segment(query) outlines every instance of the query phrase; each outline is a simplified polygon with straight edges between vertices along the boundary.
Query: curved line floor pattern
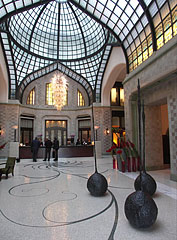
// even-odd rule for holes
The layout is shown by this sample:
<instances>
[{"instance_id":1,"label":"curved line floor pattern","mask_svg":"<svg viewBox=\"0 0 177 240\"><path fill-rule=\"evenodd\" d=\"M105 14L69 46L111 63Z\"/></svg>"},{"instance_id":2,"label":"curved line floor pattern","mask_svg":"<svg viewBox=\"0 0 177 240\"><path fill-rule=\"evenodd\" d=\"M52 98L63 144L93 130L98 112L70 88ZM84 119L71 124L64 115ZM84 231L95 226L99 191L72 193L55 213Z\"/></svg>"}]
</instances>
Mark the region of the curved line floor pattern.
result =
<instances>
[{"instance_id":1,"label":"curved line floor pattern","mask_svg":"<svg viewBox=\"0 0 177 240\"><path fill-rule=\"evenodd\" d=\"M158 207L159 212L156 223L149 229L140 230L132 228L124 215L124 204L126 199L134 190L134 179L132 175L137 176L138 173L122 173L112 169L112 160L110 156L103 156L102 159L98 159L98 172L106 177L108 184L108 190L104 196L100 197L94 197L88 192L87 185L88 178L94 173L94 160L92 157L88 158L79 158L61 159L57 162L52 161L48 162L44 162L40 158L35 164L29 159L22 160L16 164L14 177L10 176L7 180L3 177L0 183L0 217L1 235L3 240L35 240L39 239L46 240L126 240L132 239L154 240L177 240L177 235L176 231L177 221L175 211L177 208L177 202L174 196L177 188L173 182L171 186L165 185L165 181L159 183L159 173L151 172L158 178L155 179L160 190L155 194L154 199ZM167 191L168 188L174 190L172 198ZM166 187L162 192L162 185Z\"/></svg>"}]
</instances>

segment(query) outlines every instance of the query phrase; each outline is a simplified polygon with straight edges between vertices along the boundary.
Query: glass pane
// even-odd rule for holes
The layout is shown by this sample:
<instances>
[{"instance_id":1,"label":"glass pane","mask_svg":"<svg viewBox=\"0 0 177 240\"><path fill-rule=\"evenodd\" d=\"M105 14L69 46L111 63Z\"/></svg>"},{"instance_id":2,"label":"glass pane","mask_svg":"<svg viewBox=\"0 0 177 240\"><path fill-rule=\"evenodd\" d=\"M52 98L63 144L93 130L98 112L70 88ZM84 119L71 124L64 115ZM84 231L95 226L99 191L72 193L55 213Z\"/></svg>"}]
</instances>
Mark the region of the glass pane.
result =
<instances>
[{"instance_id":1,"label":"glass pane","mask_svg":"<svg viewBox=\"0 0 177 240\"><path fill-rule=\"evenodd\" d=\"M122 88L120 88L120 106L124 106L124 89Z\"/></svg>"},{"instance_id":2,"label":"glass pane","mask_svg":"<svg viewBox=\"0 0 177 240\"><path fill-rule=\"evenodd\" d=\"M112 88L111 91L111 101L112 103L116 103L117 99L117 93L116 88Z\"/></svg>"},{"instance_id":3,"label":"glass pane","mask_svg":"<svg viewBox=\"0 0 177 240\"><path fill-rule=\"evenodd\" d=\"M57 132L57 136L56 136L59 141L60 146L62 143L62 135L61 130L58 130Z\"/></svg>"},{"instance_id":4,"label":"glass pane","mask_svg":"<svg viewBox=\"0 0 177 240\"><path fill-rule=\"evenodd\" d=\"M87 131L82 131L82 139L86 141L87 139Z\"/></svg>"},{"instance_id":5,"label":"glass pane","mask_svg":"<svg viewBox=\"0 0 177 240\"><path fill-rule=\"evenodd\" d=\"M2 40L5 45L6 56L12 56L8 59L9 67L9 71L14 71L13 76L13 83L11 78L11 97L15 98L16 89L23 80L25 86L21 86L20 93L24 89L26 85L36 78L41 76L41 74L33 73L44 67L48 68L47 72L51 71L55 69L53 62L60 59L67 69L67 73L73 75L70 70L80 76L77 82L87 85L86 78L89 83L87 89L90 94L92 89L96 89L96 101L100 101L100 95L101 83L107 61L111 48L107 51L102 50L106 43L111 43L117 41L112 35L107 42L108 30L101 25L106 23L122 42L121 43L128 52L128 57L131 55L134 60L129 63L132 70L136 67L150 56L153 51L153 44L149 45L148 54L145 58L142 51L138 51L139 56L136 54L137 48L142 49L149 38L153 39L149 23L141 5L138 0L132 0L128 1L124 0L75 0L76 3L84 8L90 14L86 14L69 1L62 0L48 1L44 4L39 0L5 0L0 2L0 16L2 17L8 13L10 17L8 23L10 33L16 42L22 47L18 48L15 43L11 41L12 49L11 53L8 42L7 34L1 33ZM166 43L177 33L176 23L170 23L166 24L167 18L176 19L175 12L176 0L169 1L165 0L144 0L155 27L158 49ZM39 3L39 5L12 16L9 14L21 8L35 3ZM92 15L100 20L102 24L98 23L97 21L93 20ZM158 35L160 25L162 28L162 32L161 36ZM138 34L143 32L140 40L138 40ZM3 30L7 30L5 24L2 25ZM11 63L13 58L15 66ZM60 17L59 14L59 6L60 8ZM30 75L33 75L31 80Z\"/></svg>"},{"instance_id":6,"label":"glass pane","mask_svg":"<svg viewBox=\"0 0 177 240\"><path fill-rule=\"evenodd\" d=\"M50 136L49 137L51 140L52 142L54 139L55 134L53 133L55 133L54 130L51 130L50 132Z\"/></svg>"}]
</instances>

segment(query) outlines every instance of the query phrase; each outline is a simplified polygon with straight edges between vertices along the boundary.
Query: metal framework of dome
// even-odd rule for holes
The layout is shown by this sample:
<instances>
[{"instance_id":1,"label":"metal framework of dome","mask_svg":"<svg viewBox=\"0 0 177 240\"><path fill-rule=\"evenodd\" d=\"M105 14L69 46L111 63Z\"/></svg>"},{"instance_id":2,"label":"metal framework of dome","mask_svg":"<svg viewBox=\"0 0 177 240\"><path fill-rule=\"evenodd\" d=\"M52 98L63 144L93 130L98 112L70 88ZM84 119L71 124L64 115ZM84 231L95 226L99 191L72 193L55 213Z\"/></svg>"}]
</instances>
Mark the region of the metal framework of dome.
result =
<instances>
[{"instance_id":1,"label":"metal framework of dome","mask_svg":"<svg viewBox=\"0 0 177 240\"><path fill-rule=\"evenodd\" d=\"M79 9L69 2L60 4L59 2L51 2L15 15L11 17L8 28L11 35L15 42L21 46L27 51L32 54L34 54L38 57L54 60L69 61L78 60L87 58L98 51L103 48L107 41L108 35L108 31L100 24L85 14Z\"/></svg>"},{"instance_id":2,"label":"metal framework of dome","mask_svg":"<svg viewBox=\"0 0 177 240\"><path fill-rule=\"evenodd\" d=\"M10 93L8 98L20 98L25 88L29 83L37 78L57 69L82 84L86 90L90 98L94 95L97 102L101 101L101 85L106 65L108 61L113 46L121 46L125 55L127 66L127 73L134 70L140 64L147 59L170 39L177 34L177 6L175 0L88 0L0 0L0 37L6 59L8 64Z\"/></svg>"}]
</instances>

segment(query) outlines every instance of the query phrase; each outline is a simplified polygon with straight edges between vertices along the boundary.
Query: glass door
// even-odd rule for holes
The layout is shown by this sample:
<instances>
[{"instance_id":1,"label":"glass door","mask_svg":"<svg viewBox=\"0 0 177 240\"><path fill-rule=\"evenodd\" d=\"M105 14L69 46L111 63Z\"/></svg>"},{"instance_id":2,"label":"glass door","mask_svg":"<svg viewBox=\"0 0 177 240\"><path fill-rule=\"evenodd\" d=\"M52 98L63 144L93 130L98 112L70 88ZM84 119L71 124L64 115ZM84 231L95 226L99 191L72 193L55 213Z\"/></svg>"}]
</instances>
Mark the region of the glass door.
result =
<instances>
[{"instance_id":1,"label":"glass door","mask_svg":"<svg viewBox=\"0 0 177 240\"><path fill-rule=\"evenodd\" d=\"M45 123L45 137L50 139L53 143L55 137L59 140L59 144L60 146L62 145L66 145L67 128L67 121L55 120L47 120Z\"/></svg>"},{"instance_id":2,"label":"glass door","mask_svg":"<svg viewBox=\"0 0 177 240\"><path fill-rule=\"evenodd\" d=\"M21 118L20 121L20 144L26 146L30 146L32 142L33 138L33 120L29 119L25 119Z\"/></svg>"},{"instance_id":3,"label":"glass door","mask_svg":"<svg viewBox=\"0 0 177 240\"><path fill-rule=\"evenodd\" d=\"M78 134L81 144L90 144L91 142L91 120L89 119L85 119L87 120L79 120L78 123L79 128L78 129Z\"/></svg>"}]
</instances>

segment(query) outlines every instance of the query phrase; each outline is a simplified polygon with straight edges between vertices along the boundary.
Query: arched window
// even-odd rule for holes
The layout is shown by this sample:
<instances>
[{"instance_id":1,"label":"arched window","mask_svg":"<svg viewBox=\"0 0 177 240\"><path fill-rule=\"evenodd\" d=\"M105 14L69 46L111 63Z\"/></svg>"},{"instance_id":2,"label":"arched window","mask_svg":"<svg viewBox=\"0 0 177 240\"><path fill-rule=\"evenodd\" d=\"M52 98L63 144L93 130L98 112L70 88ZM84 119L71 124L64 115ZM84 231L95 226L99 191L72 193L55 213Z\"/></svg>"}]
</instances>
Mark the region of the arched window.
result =
<instances>
[{"instance_id":1,"label":"arched window","mask_svg":"<svg viewBox=\"0 0 177 240\"><path fill-rule=\"evenodd\" d=\"M85 106L85 101L83 96L81 92L78 90L78 106Z\"/></svg>"},{"instance_id":2,"label":"arched window","mask_svg":"<svg viewBox=\"0 0 177 240\"><path fill-rule=\"evenodd\" d=\"M33 88L30 92L27 98L27 104L30 105L34 105L35 103L35 88Z\"/></svg>"}]
</instances>

